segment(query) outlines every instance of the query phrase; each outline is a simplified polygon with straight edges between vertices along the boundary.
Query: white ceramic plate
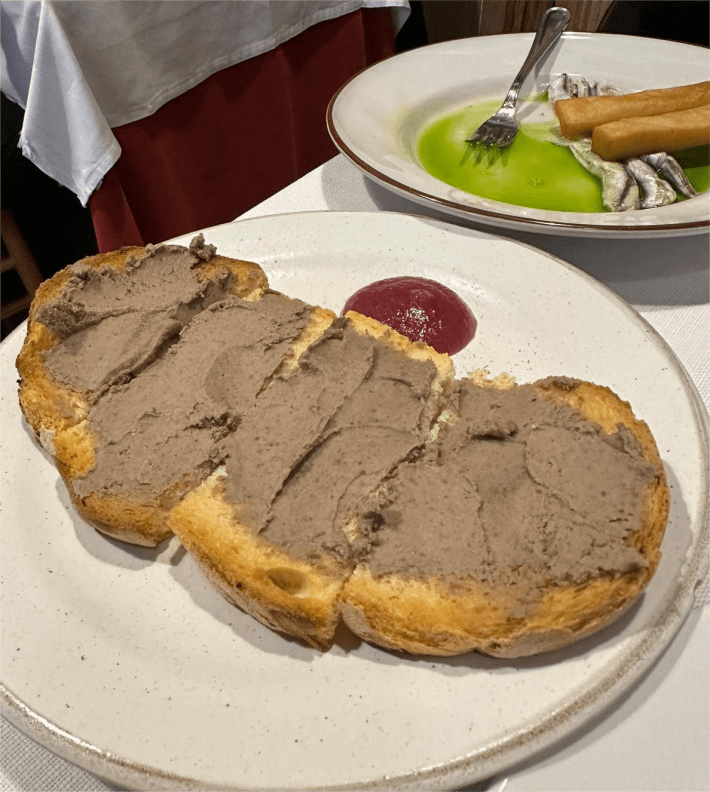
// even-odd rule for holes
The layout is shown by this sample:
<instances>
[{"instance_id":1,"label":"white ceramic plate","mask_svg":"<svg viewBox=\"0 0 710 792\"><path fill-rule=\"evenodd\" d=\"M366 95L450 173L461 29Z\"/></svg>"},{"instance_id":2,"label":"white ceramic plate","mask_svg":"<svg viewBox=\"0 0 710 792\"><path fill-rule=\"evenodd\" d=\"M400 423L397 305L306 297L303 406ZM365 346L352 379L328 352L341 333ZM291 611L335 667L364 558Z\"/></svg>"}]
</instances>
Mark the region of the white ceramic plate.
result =
<instances>
[{"instance_id":1,"label":"white ceramic plate","mask_svg":"<svg viewBox=\"0 0 710 792\"><path fill-rule=\"evenodd\" d=\"M643 237L697 234L710 226L710 197L709 193L667 207L618 213L582 213L538 210L485 199L454 188L428 174L419 163L415 144L423 129L437 118L473 103L493 99L501 103L529 50L533 34L509 34L451 41L411 50L373 65L349 81L334 95L327 112L327 125L332 138L340 150L370 178L403 197L456 218L504 228L532 232L581 236ZM656 39L587 33L564 33L557 45L527 79L521 90L521 101L546 89L550 75L566 71L587 76L589 80L606 79L624 92L700 82L710 78L710 62L705 48Z\"/></svg>"},{"instance_id":2,"label":"white ceramic plate","mask_svg":"<svg viewBox=\"0 0 710 792\"><path fill-rule=\"evenodd\" d=\"M431 277L453 288L472 308L480 323L475 340L454 359L459 373L486 366L494 373L508 371L522 381L563 373L608 384L631 403L655 434L672 488L672 508L660 567L640 604L599 635L546 657L509 661L471 655L450 659L410 658L372 648L342 634L333 649L323 654L273 633L233 607L214 592L175 542L156 550L130 548L100 535L75 515L56 470L23 423L17 403L14 363L25 333L16 331L2 346L3 507L1 540L3 624L1 667L4 712L14 724L62 756L117 783L143 789L443 789L487 777L553 743L605 709L649 667L681 625L692 604L694 585L702 575L707 545L707 478L706 431L699 397L672 352L637 314L605 287L573 267L529 247L475 231L412 216L382 213L301 213L242 221L207 230L205 236L221 253L259 261L276 289L339 311L350 293L376 279L404 274Z\"/></svg>"}]
</instances>

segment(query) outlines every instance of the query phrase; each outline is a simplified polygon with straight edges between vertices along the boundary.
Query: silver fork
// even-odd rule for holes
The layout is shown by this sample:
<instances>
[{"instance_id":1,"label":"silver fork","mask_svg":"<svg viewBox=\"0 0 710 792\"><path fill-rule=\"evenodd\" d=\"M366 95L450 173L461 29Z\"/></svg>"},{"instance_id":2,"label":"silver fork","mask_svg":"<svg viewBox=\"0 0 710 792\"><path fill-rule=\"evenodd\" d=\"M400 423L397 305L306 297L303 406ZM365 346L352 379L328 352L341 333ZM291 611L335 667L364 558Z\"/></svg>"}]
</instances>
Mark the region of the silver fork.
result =
<instances>
[{"instance_id":1,"label":"silver fork","mask_svg":"<svg viewBox=\"0 0 710 792\"><path fill-rule=\"evenodd\" d=\"M505 148L511 144L518 130L518 124L516 116L516 105L522 84L534 66L546 54L561 35L569 22L570 14L568 9L560 7L552 7L544 14L528 55L513 83L500 109L480 126L465 142L480 143L486 146L495 146Z\"/></svg>"}]
</instances>

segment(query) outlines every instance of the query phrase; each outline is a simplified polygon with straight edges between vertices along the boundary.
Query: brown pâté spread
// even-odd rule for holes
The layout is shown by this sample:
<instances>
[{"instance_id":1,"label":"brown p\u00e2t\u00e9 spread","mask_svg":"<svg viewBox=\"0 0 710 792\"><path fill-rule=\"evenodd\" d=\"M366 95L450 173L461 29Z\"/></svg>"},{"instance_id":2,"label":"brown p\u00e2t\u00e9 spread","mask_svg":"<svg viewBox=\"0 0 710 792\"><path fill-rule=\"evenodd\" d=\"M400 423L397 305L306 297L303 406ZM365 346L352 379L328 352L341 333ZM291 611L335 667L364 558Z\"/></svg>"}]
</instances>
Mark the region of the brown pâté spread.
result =
<instances>
[{"instance_id":1,"label":"brown p\u00e2t\u00e9 spread","mask_svg":"<svg viewBox=\"0 0 710 792\"><path fill-rule=\"evenodd\" d=\"M437 439L426 446L418 457L403 464L362 504L360 531L370 541L366 553L373 575L417 575L424 569L436 576L471 577L492 586L512 586L533 591L544 583L576 583L603 572L612 574L646 566L645 558L625 540L642 524L643 493L655 477L656 469L645 460L636 438L625 427L610 435L565 404L542 398L530 384L506 390L482 387L467 379L457 383L456 405L460 416L452 425L443 424ZM574 380L548 380L559 387L574 387Z\"/></svg>"},{"instance_id":2,"label":"brown p\u00e2t\u00e9 spread","mask_svg":"<svg viewBox=\"0 0 710 792\"><path fill-rule=\"evenodd\" d=\"M256 304L228 293L233 277L226 269L200 282L194 272L195 265L210 258L214 250L197 238L189 249L177 246L153 247L149 255L128 266L125 274L79 267L80 277L38 318L58 334L67 329L66 316L84 316L46 358L49 370L59 381L85 389L99 388L92 396L87 428L97 439L93 469L72 483L77 496L107 489L148 498L176 484L195 485L225 460L224 443L265 381L278 366L291 343L308 321L310 309L304 302L268 291ZM159 336L156 328L167 328Z\"/></svg>"},{"instance_id":3,"label":"brown p\u00e2t\u00e9 spread","mask_svg":"<svg viewBox=\"0 0 710 792\"><path fill-rule=\"evenodd\" d=\"M129 257L122 273L108 266L98 269L81 262L71 265L69 279L56 298L39 306L34 317L64 341L49 353L46 363L57 379L74 387L100 393L108 385L132 377L159 356L197 313L225 296L234 276L225 268L214 278L200 281L195 274L195 265L212 257L216 252L214 246L206 245L202 236L197 236L188 248L175 245L148 246L145 255Z\"/></svg>"},{"instance_id":4,"label":"brown p\u00e2t\u00e9 spread","mask_svg":"<svg viewBox=\"0 0 710 792\"><path fill-rule=\"evenodd\" d=\"M344 528L354 514L359 501L396 465L427 438L432 418L432 382L437 370L431 361L414 360L402 352L356 332L349 320L340 318L300 359L298 373L273 380L230 440L227 464L226 493L233 502L250 504L243 516L267 539L297 557L316 561L325 550L346 562L353 555Z\"/></svg>"},{"instance_id":5,"label":"brown p\u00e2t\u00e9 spread","mask_svg":"<svg viewBox=\"0 0 710 792\"><path fill-rule=\"evenodd\" d=\"M183 493L224 464L224 492L240 521L295 558L317 560L326 555L350 566L365 559L373 575L469 577L496 586L536 587L546 582L579 582L602 571L614 575L647 563L627 539L642 523L642 497L657 472L646 462L634 436L623 428L610 435L563 404L542 398L531 385L505 390L481 387L467 379L457 381L447 405L457 418L432 430L443 401L431 386L438 372L432 361L415 359L387 343L360 332L349 318L339 318L303 353L296 368L280 369L279 363L308 324L313 309L301 301L267 290L259 300L246 301L229 293L232 276L226 268L200 280L193 270L216 252L198 236L189 248L158 245L119 274L76 265L62 294L35 317L62 339L45 360L56 380L91 392L88 429L96 439L95 466L72 484L78 496L106 490L137 498L158 496L170 488Z\"/></svg>"}]
</instances>

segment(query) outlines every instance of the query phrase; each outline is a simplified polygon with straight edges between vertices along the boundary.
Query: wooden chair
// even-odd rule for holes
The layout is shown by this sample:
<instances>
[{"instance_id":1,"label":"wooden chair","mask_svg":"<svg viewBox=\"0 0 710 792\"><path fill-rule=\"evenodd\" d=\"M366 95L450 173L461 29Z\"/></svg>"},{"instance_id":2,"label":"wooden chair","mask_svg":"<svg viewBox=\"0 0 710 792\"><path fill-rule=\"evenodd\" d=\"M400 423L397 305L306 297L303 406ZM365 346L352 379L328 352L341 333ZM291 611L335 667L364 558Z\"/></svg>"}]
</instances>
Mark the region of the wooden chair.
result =
<instances>
[{"instance_id":1,"label":"wooden chair","mask_svg":"<svg viewBox=\"0 0 710 792\"><path fill-rule=\"evenodd\" d=\"M1 220L2 252L0 271L3 279L1 318L3 337L25 319L34 295L42 280L42 275L10 209L3 208Z\"/></svg>"}]
</instances>

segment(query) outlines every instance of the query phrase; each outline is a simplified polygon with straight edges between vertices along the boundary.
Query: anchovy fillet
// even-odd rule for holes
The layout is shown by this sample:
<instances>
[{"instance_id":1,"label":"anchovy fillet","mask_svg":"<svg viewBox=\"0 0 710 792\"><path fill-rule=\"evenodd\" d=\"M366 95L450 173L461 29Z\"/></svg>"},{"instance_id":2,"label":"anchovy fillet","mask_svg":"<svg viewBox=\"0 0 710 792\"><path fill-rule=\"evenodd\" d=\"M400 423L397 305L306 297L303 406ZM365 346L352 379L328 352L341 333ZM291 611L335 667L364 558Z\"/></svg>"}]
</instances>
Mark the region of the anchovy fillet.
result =
<instances>
[{"instance_id":1,"label":"anchovy fillet","mask_svg":"<svg viewBox=\"0 0 710 792\"><path fill-rule=\"evenodd\" d=\"M639 158L631 158L625 161L625 168L633 177L639 185L641 193L641 209L655 208L673 203L676 199L676 192L670 184L658 175L654 168Z\"/></svg>"},{"instance_id":2,"label":"anchovy fillet","mask_svg":"<svg viewBox=\"0 0 710 792\"><path fill-rule=\"evenodd\" d=\"M675 187L676 190L686 197L693 197L699 195L687 178L681 166L674 157L664 152L658 152L653 154L643 155L639 158L649 165Z\"/></svg>"},{"instance_id":3,"label":"anchovy fillet","mask_svg":"<svg viewBox=\"0 0 710 792\"><path fill-rule=\"evenodd\" d=\"M641 204L640 188L637 182L621 163L604 160L591 150L591 140L587 138L571 141L560 137L557 142L570 148L577 161L590 173L600 179L602 188L602 203L608 210L617 212L640 208Z\"/></svg>"},{"instance_id":4,"label":"anchovy fillet","mask_svg":"<svg viewBox=\"0 0 710 792\"><path fill-rule=\"evenodd\" d=\"M565 73L552 76L548 89L549 100L553 103L559 100L569 98L602 95L617 95L621 92L605 80L601 80L596 83L590 83L584 76Z\"/></svg>"},{"instance_id":5,"label":"anchovy fillet","mask_svg":"<svg viewBox=\"0 0 710 792\"><path fill-rule=\"evenodd\" d=\"M549 100L553 103L559 100L563 99L589 95L590 87L585 78L579 75L573 75L566 73L557 74L552 76L548 89L548 94Z\"/></svg>"},{"instance_id":6,"label":"anchovy fillet","mask_svg":"<svg viewBox=\"0 0 710 792\"><path fill-rule=\"evenodd\" d=\"M602 96L621 95L622 92L606 80L602 79L595 84L594 89L594 93L591 95L598 96Z\"/></svg>"},{"instance_id":7,"label":"anchovy fillet","mask_svg":"<svg viewBox=\"0 0 710 792\"><path fill-rule=\"evenodd\" d=\"M579 77L576 81L575 88L575 96L580 97L584 97L589 96L593 94L594 87L583 77Z\"/></svg>"}]
</instances>

